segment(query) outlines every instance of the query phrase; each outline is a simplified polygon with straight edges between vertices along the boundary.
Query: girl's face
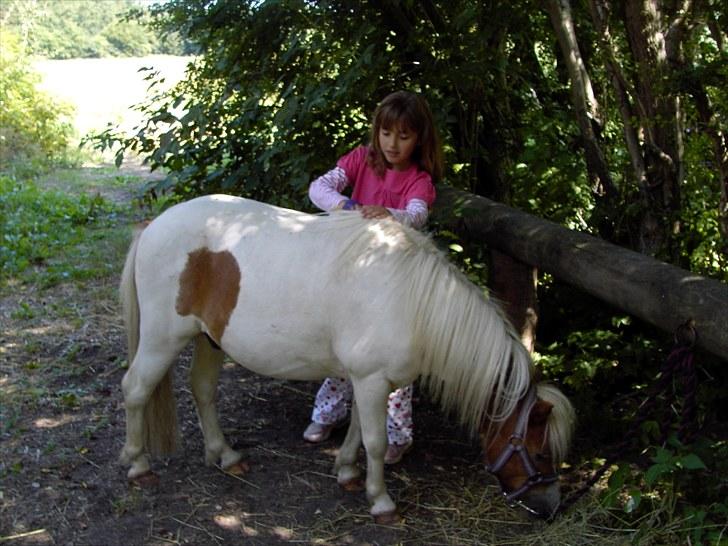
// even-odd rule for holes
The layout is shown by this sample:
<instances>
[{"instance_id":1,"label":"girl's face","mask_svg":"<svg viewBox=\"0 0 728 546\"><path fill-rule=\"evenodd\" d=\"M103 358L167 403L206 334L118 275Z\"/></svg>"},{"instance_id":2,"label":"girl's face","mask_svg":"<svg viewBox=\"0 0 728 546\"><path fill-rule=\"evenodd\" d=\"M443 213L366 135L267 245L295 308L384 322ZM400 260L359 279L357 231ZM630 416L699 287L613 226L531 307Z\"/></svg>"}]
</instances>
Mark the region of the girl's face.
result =
<instances>
[{"instance_id":1,"label":"girl's face","mask_svg":"<svg viewBox=\"0 0 728 546\"><path fill-rule=\"evenodd\" d=\"M400 125L389 128L381 127L378 136L379 146L388 162L393 170L402 171L407 169L411 164L411 157L417 145L418 139L418 135L405 126Z\"/></svg>"}]
</instances>

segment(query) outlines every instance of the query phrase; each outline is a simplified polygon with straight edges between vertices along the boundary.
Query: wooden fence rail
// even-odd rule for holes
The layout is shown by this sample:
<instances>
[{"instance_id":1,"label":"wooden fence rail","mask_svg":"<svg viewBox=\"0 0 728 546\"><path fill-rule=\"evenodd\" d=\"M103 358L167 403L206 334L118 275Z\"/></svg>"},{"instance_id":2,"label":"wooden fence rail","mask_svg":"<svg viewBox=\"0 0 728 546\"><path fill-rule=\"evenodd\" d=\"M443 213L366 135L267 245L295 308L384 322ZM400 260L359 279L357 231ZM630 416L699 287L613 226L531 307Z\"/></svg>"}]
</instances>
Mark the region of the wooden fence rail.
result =
<instances>
[{"instance_id":1,"label":"wooden fence rail","mask_svg":"<svg viewBox=\"0 0 728 546\"><path fill-rule=\"evenodd\" d=\"M546 272L667 332L674 332L679 325L692 318L695 322L699 346L723 359L728 361L728 285L681 269L583 233L576 232L493 201L452 188L441 187L433 216L434 220L454 231L463 232L471 239L476 239L520 261Z\"/></svg>"}]
</instances>

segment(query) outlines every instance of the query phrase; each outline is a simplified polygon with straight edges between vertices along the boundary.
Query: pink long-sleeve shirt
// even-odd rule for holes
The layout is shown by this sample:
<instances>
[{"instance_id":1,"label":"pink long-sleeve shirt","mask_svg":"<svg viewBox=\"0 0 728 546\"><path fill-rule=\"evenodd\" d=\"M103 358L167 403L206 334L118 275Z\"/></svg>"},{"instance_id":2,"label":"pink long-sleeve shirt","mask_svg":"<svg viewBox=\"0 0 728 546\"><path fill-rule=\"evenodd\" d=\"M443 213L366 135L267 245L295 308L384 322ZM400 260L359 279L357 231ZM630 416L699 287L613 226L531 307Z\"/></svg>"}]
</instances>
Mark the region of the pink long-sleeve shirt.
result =
<instances>
[{"instance_id":1,"label":"pink long-sleeve shirt","mask_svg":"<svg viewBox=\"0 0 728 546\"><path fill-rule=\"evenodd\" d=\"M430 175L414 164L404 171L387 169L383 177L379 177L367 162L369 147L360 146L339 159L335 168L313 181L309 189L309 197L316 206L327 211L337 208L341 202L348 198L341 193L347 186L353 186L352 199L363 205L380 205L386 207L396 220L419 229L424 226L435 198L435 189Z\"/></svg>"}]
</instances>

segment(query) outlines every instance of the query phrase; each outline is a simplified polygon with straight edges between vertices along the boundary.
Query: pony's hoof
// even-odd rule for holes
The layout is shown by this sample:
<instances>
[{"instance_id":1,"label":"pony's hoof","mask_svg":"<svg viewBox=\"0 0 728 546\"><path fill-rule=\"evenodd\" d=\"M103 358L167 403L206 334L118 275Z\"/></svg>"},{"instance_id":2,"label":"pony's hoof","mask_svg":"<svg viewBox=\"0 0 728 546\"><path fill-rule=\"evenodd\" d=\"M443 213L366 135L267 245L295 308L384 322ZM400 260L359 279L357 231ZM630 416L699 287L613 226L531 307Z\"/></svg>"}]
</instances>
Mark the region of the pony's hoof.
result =
<instances>
[{"instance_id":1,"label":"pony's hoof","mask_svg":"<svg viewBox=\"0 0 728 546\"><path fill-rule=\"evenodd\" d=\"M351 492L360 492L365 490L365 481L360 478L353 478L339 485L346 491Z\"/></svg>"},{"instance_id":2,"label":"pony's hoof","mask_svg":"<svg viewBox=\"0 0 728 546\"><path fill-rule=\"evenodd\" d=\"M138 487L142 489L147 489L157 487L160 482L160 478L151 470L138 476L129 479L129 483L134 486Z\"/></svg>"},{"instance_id":3,"label":"pony's hoof","mask_svg":"<svg viewBox=\"0 0 728 546\"><path fill-rule=\"evenodd\" d=\"M250 471L250 466L247 462L239 461L222 470L227 473L236 476L242 476L246 474Z\"/></svg>"},{"instance_id":4,"label":"pony's hoof","mask_svg":"<svg viewBox=\"0 0 728 546\"><path fill-rule=\"evenodd\" d=\"M375 515L373 516L376 524L381 525L389 525L387 526L397 525L403 522L403 519L396 510L393 511Z\"/></svg>"}]
</instances>

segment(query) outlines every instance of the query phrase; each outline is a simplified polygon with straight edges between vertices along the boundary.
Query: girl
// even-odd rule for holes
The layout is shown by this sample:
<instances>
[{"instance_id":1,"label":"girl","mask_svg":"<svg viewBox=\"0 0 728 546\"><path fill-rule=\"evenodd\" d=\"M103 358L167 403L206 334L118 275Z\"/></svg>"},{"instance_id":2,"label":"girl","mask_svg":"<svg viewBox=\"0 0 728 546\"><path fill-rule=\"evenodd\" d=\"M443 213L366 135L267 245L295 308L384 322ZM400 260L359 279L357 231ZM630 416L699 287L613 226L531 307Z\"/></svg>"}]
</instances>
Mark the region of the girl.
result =
<instances>
[{"instance_id":1,"label":"girl","mask_svg":"<svg viewBox=\"0 0 728 546\"><path fill-rule=\"evenodd\" d=\"M310 200L322 210L353 209L360 210L363 218L378 219L391 216L398 221L416 228L423 227L435 198L434 180L438 180L442 173L441 151L431 112L425 100L411 92L399 91L387 96L375 110L372 126L370 145L358 147L339 159L335 168L312 182L309 191ZM352 396L351 384L347 379L327 378L317 393L311 422L304 432L304 439L316 443L327 440L333 429L344 423ZM384 464L395 464L412 445L412 385L394 391L389 397L387 422L388 446ZM350 199L340 193L348 186L354 186Z\"/></svg>"}]
</instances>

